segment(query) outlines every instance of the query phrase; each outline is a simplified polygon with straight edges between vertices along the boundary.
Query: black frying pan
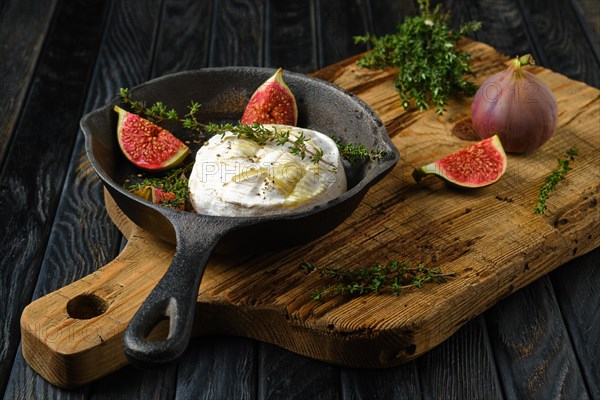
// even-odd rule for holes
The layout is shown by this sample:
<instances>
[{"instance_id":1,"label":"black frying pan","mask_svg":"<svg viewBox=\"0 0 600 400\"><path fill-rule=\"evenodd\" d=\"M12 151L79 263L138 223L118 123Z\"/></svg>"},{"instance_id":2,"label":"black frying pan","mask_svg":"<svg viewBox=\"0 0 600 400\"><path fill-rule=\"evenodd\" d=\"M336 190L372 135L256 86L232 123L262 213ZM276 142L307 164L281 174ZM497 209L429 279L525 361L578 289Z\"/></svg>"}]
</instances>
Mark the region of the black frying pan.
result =
<instances>
[{"instance_id":1,"label":"black frying pan","mask_svg":"<svg viewBox=\"0 0 600 400\"><path fill-rule=\"evenodd\" d=\"M284 72L284 78L297 99L299 114L298 126L328 134L346 143L363 144L369 148L382 149L386 155L378 162L366 162L357 166L344 165L348 180L348 191L334 200L307 210L266 217L219 217L175 210L153 204L126 191L121 186L125 178L135 170L120 152L116 136L117 115L113 110L114 102L94 111L82 118L81 124L86 140L86 151L92 166L122 211L134 222L149 232L176 245L176 252L170 267L142 305L130 323L124 337L124 350L130 362L139 366L148 367L171 361L180 356L187 346L190 338L199 284L210 254L217 245L233 244L236 248L249 247L253 249L281 247L307 242L333 229L353 212L371 186L385 175L399 160L398 151L390 141L385 128L379 118L359 99L332 84L296 73ZM163 101L170 107L183 111L192 99L202 104L200 120L204 122L234 122L238 121L249 98L255 89L276 71L271 69L244 67L229 67L183 72L155 79L130 90L133 97L148 102ZM157 324L165 318L169 320L169 332L166 340L150 341L145 338Z\"/></svg>"}]
</instances>

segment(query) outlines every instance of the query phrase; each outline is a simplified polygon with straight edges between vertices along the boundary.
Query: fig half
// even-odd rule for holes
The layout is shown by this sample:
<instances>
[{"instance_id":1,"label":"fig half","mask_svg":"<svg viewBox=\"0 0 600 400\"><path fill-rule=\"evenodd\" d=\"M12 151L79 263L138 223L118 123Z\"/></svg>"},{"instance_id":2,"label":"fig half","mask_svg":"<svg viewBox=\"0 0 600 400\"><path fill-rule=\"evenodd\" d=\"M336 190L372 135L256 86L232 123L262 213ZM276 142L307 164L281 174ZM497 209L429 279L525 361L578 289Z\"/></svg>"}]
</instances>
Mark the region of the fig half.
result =
<instances>
[{"instance_id":1,"label":"fig half","mask_svg":"<svg viewBox=\"0 0 600 400\"><path fill-rule=\"evenodd\" d=\"M506 170L507 160L505 152L498 136L495 135L458 151L435 162L416 169L411 174L417 183L427 174L434 174L457 186L473 188L481 187L489 185L499 180Z\"/></svg>"},{"instance_id":2,"label":"fig half","mask_svg":"<svg viewBox=\"0 0 600 400\"><path fill-rule=\"evenodd\" d=\"M296 100L292 92L283 79L282 69L280 67L274 75L264 82L252 95L246 107L240 122L246 125L250 125L256 122L262 124L280 124L297 126L298 112Z\"/></svg>"},{"instance_id":3,"label":"fig half","mask_svg":"<svg viewBox=\"0 0 600 400\"><path fill-rule=\"evenodd\" d=\"M180 140L167 130L135 114L128 112L117 106L113 108L118 114L117 133L119 145L123 153L133 164L142 169L152 171L160 171L172 168L180 164L190 153L190 149Z\"/></svg>"}]
</instances>

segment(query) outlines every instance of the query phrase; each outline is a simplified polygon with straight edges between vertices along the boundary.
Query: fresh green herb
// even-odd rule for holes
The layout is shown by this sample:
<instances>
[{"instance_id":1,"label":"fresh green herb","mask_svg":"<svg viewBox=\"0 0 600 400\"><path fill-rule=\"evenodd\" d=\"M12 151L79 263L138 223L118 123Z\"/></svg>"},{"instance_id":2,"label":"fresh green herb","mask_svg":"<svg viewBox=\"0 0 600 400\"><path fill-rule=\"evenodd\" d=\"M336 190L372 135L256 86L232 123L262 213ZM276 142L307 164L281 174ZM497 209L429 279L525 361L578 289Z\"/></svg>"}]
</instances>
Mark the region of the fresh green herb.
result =
<instances>
[{"instance_id":1,"label":"fresh green herb","mask_svg":"<svg viewBox=\"0 0 600 400\"><path fill-rule=\"evenodd\" d=\"M306 143L306 138L302 132L297 137L290 137L290 131L285 129L269 129L258 123L250 125L219 124L213 123L203 124L198 121L196 117L201 105L193 100L188 107L189 112L181 118L175 109L169 109L163 102L156 102L147 108L145 101L134 100L127 88L120 88L121 101L134 113L144 117L155 124L165 121L173 121L181 123L183 127L201 134L203 139L219 134L223 135L228 131L242 138L254 141L260 145L270 142L280 146L290 144L289 151L303 159L308 155L312 163L317 164L321 162L331 167L336 168L334 164L323 159L324 155L323 150L317 147L309 148ZM381 150L368 149L363 145L343 144L336 140L341 156L353 164L367 158L374 162L382 157L385 153Z\"/></svg>"},{"instance_id":2,"label":"fresh green herb","mask_svg":"<svg viewBox=\"0 0 600 400\"><path fill-rule=\"evenodd\" d=\"M355 164L363 160L368 159L372 162L376 161L382 158L386 153L382 150L368 149L367 147L361 144L356 145L349 143L345 144L338 140L334 138L334 142L335 141L340 152L341 157L347 159L351 164Z\"/></svg>"},{"instance_id":3,"label":"fresh green herb","mask_svg":"<svg viewBox=\"0 0 600 400\"><path fill-rule=\"evenodd\" d=\"M395 260L385 264L380 264L370 267L362 267L350 270L337 268L325 267L321 268L305 261L299 266L307 273L317 272L321 278L328 278L337 282L326 287L313 291L310 295L313 300L321 300L329 296L339 294L362 295L387 292L397 296L404 290L410 288L419 288L428 283L442 283L446 278L455 274L443 274L439 268L428 268L423 264L413 267L408 263Z\"/></svg>"},{"instance_id":4,"label":"fresh green herb","mask_svg":"<svg viewBox=\"0 0 600 400\"><path fill-rule=\"evenodd\" d=\"M546 179L540 190L539 195L538 202L533 211L537 214L544 214L547 209L546 201L547 201L551 192L554 191L558 182L564 179L568 171L572 169L570 164L578 154L578 149L574 148L571 148L566 151L567 158L562 160L558 158L558 166Z\"/></svg>"},{"instance_id":5,"label":"fresh green herb","mask_svg":"<svg viewBox=\"0 0 600 400\"><path fill-rule=\"evenodd\" d=\"M374 48L358 61L359 66L370 68L398 67L398 74L394 84L398 91L404 108L408 109L410 100L414 100L420 111L429 108L429 100L437 107L437 113L442 114L447 101L452 92L470 96L476 92L477 86L465 79L465 75L475 76L469 67L470 54L458 50L455 46L462 36L480 29L481 22L469 22L460 27L456 32L449 30L450 13L440 13L440 5L436 6L433 12L429 12L429 0L419 0L420 15L405 19L404 23L398 24L396 33L385 35L379 38L369 35L355 37L355 43L370 43Z\"/></svg>"},{"instance_id":6,"label":"fresh green herb","mask_svg":"<svg viewBox=\"0 0 600 400\"><path fill-rule=\"evenodd\" d=\"M258 123L250 125L215 124L210 123L206 125L206 131L211 135L224 134L227 132L231 132L239 138L250 140L260 144L271 142L281 146L287 144L291 145L289 148L290 153L297 155L302 159L309 155L311 161L315 164L321 162L333 168L337 168L336 165L323 159L324 154L322 149L317 147L313 148L309 148L306 143L306 138L302 132L295 137L290 137L290 130L276 128L270 129Z\"/></svg>"},{"instance_id":7,"label":"fresh green herb","mask_svg":"<svg viewBox=\"0 0 600 400\"><path fill-rule=\"evenodd\" d=\"M127 88L120 88L120 94L122 102L130 108L132 112L145 118L154 123L159 123L168 120L178 122L186 129L199 133L204 134L203 127L205 126L197 120L196 116L201 106L199 102L191 101L188 107L188 113L181 118L175 109L168 109L164 103L160 102L155 102L149 108L144 101L132 99L130 92Z\"/></svg>"},{"instance_id":8,"label":"fresh green herb","mask_svg":"<svg viewBox=\"0 0 600 400\"><path fill-rule=\"evenodd\" d=\"M146 177L140 181L135 176L127 180L123 186L127 190L135 194L148 200L152 201L152 189L159 189L166 193L172 193L171 199L167 197L158 203L164 206L179 209L185 209L189 197L188 180L187 176L191 170L193 163L183 167L171 170L161 176Z\"/></svg>"}]
</instances>

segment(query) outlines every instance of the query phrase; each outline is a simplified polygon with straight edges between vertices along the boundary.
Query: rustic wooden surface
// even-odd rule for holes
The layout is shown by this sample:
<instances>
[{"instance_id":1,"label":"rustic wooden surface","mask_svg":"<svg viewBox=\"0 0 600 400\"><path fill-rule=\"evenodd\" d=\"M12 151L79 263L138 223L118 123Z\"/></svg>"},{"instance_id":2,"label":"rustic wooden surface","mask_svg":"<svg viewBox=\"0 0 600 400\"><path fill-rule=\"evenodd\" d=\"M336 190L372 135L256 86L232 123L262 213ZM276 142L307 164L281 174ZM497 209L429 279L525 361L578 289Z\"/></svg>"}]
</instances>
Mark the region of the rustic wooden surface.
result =
<instances>
[{"instance_id":1,"label":"rustic wooden surface","mask_svg":"<svg viewBox=\"0 0 600 400\"><path fill-rule=\"evenodd\" d=\"M269 254L212 256L201 284L196 317L196 334L228 334L261 340L316 359L344 366L378 368L389 367L414 359L442 342L468 321L503 298L568 261L599 246L600 214L596 211L600 189L600 142L595 141L600 113L600 90L542 68L529 68L555 93L560 111L556 134L541 148L526 155L509 155L507 172L499 183L480 190L457 190L432 177L417 185L410 177L413 167L428 163L471 143L452 135L453 128L470 118L469 100L452 100L441 118L434 111L405 110L399 105L392 81L395 70L375 71L360 69L352 57L316 73L364 99L382 119L403 158L393 171L368 194L354 214L336 230L306 245ZM74 387L94 380L127 364L120 346L124 332L133 315L168 267L174 251L138 228L121 213L109 196L105 200L108 212L129 242L115 261L91 275L34 302L24 310L21 322L25 360L52 383L65 387ZM443 284L407 291L402 295L339 296L318 303L308 297L312 290L329 283L313 276L304 277L298 266L304 261L346 268L394 259L418 261L456 275ZM556 154L570 147L582 148L575 169L552 197L545 217L533 213L540 185L556 163ZM472 65L480 81L504 68L509 60L486 44L464 40L461 48L473 55ZM88 310L90 295L101 301L92 320L79 318L78 309Z\"/></svg>"},{"instance_id":2,"label":"rustic wooden surface","mask_svg":"<svg viewBox=\"0 0 600 400\"><path fill-rule=\"evenodd\" d=\"M354 34L368 31L380 34L392 31L396 22L416 13L416 3L409 0L271 2L236 0L201 2L180 0L100 1L47 1L31 2L4 0L0 2L0 49L4 74L0 75L1 144L0 169L1 215L4 223L0 228L0 294L0 386L5 398L340 398L600 398L599 290L598 250L576 259L510 296L457 331L453 336L420 358L398 367L379 371L336 367L299 356L274 346L250 340L216 335L194 341L180 362L161 371L141 371L128 367L77 390L64 391L47 383L25 363L20 350L19 318L24 307L31 301L78 280L111 261L119 253L121 237L104 210L101 186L86 161L77 124L82 113L108 101L121 86L131 86L164 73L207 66L238 65L277 66L310 73L365 49L348 45ZM471 37L491 45L506 54L532 52L541 65L598 88L600 79L598 2L590 0L449 0L443 6L453 12L455 24L472 19L483 20L484 28Z\"/></svg>"}]
</instances>

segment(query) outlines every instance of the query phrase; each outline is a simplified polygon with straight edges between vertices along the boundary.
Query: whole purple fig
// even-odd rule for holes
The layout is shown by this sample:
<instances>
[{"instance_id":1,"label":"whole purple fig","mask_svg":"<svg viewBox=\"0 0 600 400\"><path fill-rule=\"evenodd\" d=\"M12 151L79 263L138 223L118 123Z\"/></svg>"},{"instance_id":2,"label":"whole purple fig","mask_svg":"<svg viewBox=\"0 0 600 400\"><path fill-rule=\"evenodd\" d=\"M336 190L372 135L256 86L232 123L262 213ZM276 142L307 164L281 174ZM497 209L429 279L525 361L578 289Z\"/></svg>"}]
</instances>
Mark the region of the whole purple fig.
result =
<instances>
[{"instance_id":1,"label":"whole purple fig","mask_svg":"<svg viewBox=\"0 0 600 400\"><path fill-rule=\"evenodd\" d=\"M530 151L539 147L549 139L556 129L557 123L557 104L555 96L543 81L531 73L522 69L522 66L535 64L531 55L517 57L506 70L495 74L486 80L476 93L472 106L472 123L475 131L482 139L498 135L506 151L512 153L522 153Z\"/></svg>"}]
</instances>

